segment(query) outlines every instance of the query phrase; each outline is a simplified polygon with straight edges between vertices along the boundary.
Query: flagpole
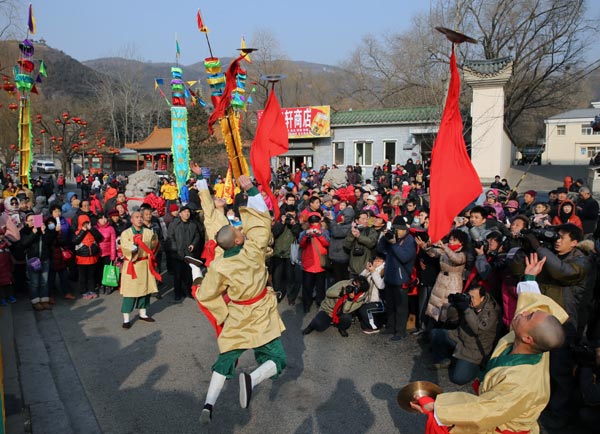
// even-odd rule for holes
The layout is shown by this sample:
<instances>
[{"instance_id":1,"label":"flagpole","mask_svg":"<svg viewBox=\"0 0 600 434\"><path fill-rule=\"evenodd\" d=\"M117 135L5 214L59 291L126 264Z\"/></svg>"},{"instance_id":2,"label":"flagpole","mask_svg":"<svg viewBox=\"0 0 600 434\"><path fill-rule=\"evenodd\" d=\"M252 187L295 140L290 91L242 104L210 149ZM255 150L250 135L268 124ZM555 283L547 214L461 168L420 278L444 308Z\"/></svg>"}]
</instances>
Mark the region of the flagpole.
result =
<instances>
[{"instance_id":1,"label":"flagpole","mask_svg":"<svg viewBox=\"0 0 600 434\"><path fill-rule=\"evenodd\" d=\"M208 32L203 32L205 35L209 51L211 59L212 58L214 57L213 54L211 46L208 35Z\"/></svg>"}]
</instances>

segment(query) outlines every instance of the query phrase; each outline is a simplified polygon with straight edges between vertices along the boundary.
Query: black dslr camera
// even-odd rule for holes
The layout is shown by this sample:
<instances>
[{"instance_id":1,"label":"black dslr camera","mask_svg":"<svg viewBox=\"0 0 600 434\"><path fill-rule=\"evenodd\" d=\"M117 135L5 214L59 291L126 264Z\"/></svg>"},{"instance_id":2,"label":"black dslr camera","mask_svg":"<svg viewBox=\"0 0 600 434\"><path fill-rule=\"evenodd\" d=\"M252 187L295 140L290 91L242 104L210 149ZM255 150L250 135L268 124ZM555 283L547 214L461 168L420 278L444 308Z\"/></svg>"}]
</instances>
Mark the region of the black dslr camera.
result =
<instances>
[{"instance_id":1,"label":"black dslr camera","mask_svg":"<svg viewBox=\"0 0 600 434\"><path fill-rule=\"evenodd\" d=\"M285 217L285 224L287 225L291 225L294 219L294 216L290 214L286 214Z\"/></svg>"}]
</instances>

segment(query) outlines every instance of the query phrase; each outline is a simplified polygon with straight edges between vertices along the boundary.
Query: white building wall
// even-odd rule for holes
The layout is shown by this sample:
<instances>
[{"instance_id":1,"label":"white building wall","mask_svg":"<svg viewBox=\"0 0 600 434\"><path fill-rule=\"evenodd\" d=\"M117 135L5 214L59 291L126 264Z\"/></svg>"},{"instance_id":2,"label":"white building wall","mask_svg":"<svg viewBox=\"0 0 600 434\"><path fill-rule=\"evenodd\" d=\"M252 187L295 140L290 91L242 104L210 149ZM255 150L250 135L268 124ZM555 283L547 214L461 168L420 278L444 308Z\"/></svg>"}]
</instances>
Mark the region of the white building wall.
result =
<instances>
[{"instance_id":1,"label":"white building wall","mask_svg":"<svg viewBox=\"0 0 600 434\"><path fill-rule=\"evenodd\" d=\"M600 134L594 134L587 135L582 133L582 126L589 126L592 119L590 118L580 119L552 119L546 121L546 145L544 153L542 155L542 164L567 165L587 165L596 152L600 152ZM565 134L560 134L563 130Z\"/></svg>"},{"instance_id":2,"label":"white building wall","mask_svg":"<svg viewBox=\"0 0 600 434\"><path fill-rule=\"evenodd\" d=\"M420 149L416 144L410 145L410 149L403 149L409 147L408 143L413 143L410 125L402 126L392 126L379 125L375 126L354 126L350 127L340 126L332 128L333 133L329 144L320 144L315 151L315 164L319 166L323 164L332 165L334 156L333 149L333 143L344 143L344 166L356 164L356 142L372 142L371 164L363 165L364 172L370 177L375 164L383 164L385 157L385 142L395 141L395 159L394 164L404 164L409 157L414 160L421 159Z\"/></svg>"}]
</instances>

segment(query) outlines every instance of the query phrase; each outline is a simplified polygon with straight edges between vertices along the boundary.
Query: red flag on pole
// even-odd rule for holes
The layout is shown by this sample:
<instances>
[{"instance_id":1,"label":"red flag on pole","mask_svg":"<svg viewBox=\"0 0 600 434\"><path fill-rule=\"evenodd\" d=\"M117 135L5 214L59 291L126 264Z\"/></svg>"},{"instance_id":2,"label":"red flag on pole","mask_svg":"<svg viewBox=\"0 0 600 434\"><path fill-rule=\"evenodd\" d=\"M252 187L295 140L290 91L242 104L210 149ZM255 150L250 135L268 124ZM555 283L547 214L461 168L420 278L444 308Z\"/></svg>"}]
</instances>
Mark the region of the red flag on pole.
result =
<instances>
[{"instance_id":1,"label":"red flag on pole","mask_svg":"<svg viewBox=\"0 0 600 434\"><path fill-rule=\"evenodd\" d=\"M430 207L431 211L429 228L428 232L432 243L436 242L448 234L452 226L453 220L465 207L481 194L482 186L479 177L472 164L467 152L463 136L463 125L459 107L460 81L453 45L450 63L450 69L451 75L447 98L438 134L434 143L432 154L430 185Z\"/></svg>"},{"instance_id":2,"label":"red flag on pole","mask_svg":"<svg viewBox=\"0 0 600 434\"><path fill-rule=\"evenodd\" d=\"M281 112L281 108L275 94L274 90L271 90L261 118L259 122L250 152L250 161L254 176L256 180L271 199L274 208L275 220L279 219L280 213L276 198L270 188L271 174L271 168L270 161L271 157L279 155L288 151L288 132L284 117Z\"/></svg>"},{"instance_id":3,"label":"red flag on pole","mask_svg":"<svg viewBox=\"0 0 600 434\"><path fill-rule=\"evenodd\" d=\"M199 31L204 33L208 33L208 29L204 24L201 16L200 9L198 9L197 16L197 22Z\"/></svg>"}]
</instances>

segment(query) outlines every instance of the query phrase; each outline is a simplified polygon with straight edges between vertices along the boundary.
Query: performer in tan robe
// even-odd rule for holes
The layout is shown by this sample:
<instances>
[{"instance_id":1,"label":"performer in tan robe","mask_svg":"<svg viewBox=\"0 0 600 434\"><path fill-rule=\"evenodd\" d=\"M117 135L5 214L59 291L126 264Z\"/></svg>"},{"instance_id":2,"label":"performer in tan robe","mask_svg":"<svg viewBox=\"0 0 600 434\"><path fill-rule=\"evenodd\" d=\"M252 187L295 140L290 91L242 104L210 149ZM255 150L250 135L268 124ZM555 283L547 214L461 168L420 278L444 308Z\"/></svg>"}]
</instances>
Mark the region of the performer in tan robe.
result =
<instances>
[{"instance_id":1,"label":"performer in tan robe","mask_svg":"<svg viewBox=\"0 0 600 434\"><path fill-rule=\"evenodd\" d=\"M447 428L453 426L450 433L490 433L539 433L538 418L550 398L549 355L548 351L561 345L564 340L561 324L567 320L568 316L564 310L550 298L541 294L534 278L541 270L545 259L539 261L534 253L527 264L525 281L518 284L519 295L516 313L511 325L512 331L502 338L497 345L484 371L477 395L461 392L441 393L434 401L430 398L422 398L411 404L417 410L428 414L427 434L448 432Z\"/></svg>"},{"instance_id":2,"label":"performer in tan robe","mask_svg":"<svg viewBox=\"0 0 600 434\"><path fill-rule=\"evenodd\" d=\"M243 232L229 224L223 227L216 233L216 241L224 251L223 257L216 257L211 264L201 286L195 294L201 308L216 330L220 355L212 368L213 372L201 418L202 423L210 422L214 405L227 379L233 378L237 360L246 349L253 349L260 366L251 373L240 373L240 406L246 409L251 397L252 389L262 381L280 374L286 365L286 358L280 337L285 328L278 313L276 293L266 287L268 274L265 262L265 253L271 233L271 218L264 200L247 176L242 175L239 179L240 186L248 192L248 206L240 209L243 225ZM231 302L226 302L222 296L226 291Z\"/></svg>"},{"instance_id":3,"label":"performer in tan robe","mask_svg":"<svg viewBox=\"0 0 600 434\"><path fill-rule=\"evenodd\" d=\"M131 214L132 226L122 233L120 239L121 250L125 259L123 265L120 283L120 292L123 297L122 309L123 319L122 327L128 330L131 326L130 314L136 306L139 310L139 319L146 322L155 322L154 318L147 316L147 308L150 302L150 294L158 292L156 280L161 280L160 274L155 270L154 255L158 247L158 239L153 231L144 227L142 216L138 210Z\"/></svg>"}]
</instances>

